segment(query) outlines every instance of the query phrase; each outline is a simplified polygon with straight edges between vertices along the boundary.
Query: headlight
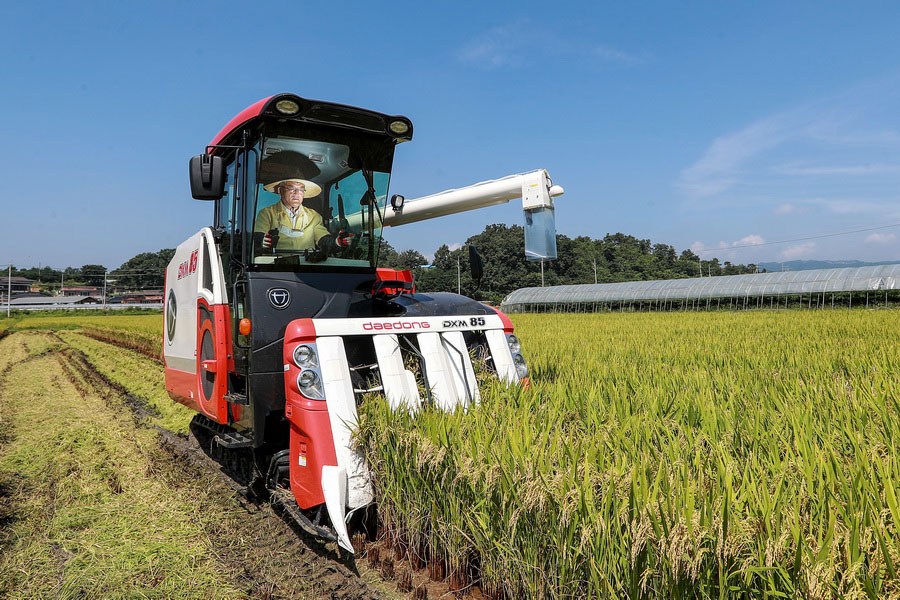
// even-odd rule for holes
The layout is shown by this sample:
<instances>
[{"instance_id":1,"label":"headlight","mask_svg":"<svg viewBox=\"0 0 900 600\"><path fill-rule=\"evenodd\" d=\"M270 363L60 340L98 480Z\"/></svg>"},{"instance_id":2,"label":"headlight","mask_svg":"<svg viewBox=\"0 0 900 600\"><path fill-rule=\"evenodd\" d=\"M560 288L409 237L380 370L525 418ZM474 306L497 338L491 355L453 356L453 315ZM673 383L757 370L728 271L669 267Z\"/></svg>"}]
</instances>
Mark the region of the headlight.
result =
<instances>
[{"instance_id":1,"label":"headlight","mask_svg":"<svg viewBox=\"0 0 900 600\"><path fill-rule=\"evenodd\" d=\"M521 349L520 343L517 337L513 334L507 334L507 341L510 349L513 354L520 353Z\"/></svg>"},{"instance_id":2,"label":"headlight","mask_svg":"<svg viewBox=\"0 0 900 600\"><path fill-rule=\"evenodd\" d=\"M409 130L409 124L401 120L397 120L390 122L389 127L390 131L398 135L406 134Z\"/></svg>"},{"instance_id":3,"label":"headlight","mask_svg":"<svg viewBox=\"0 0 900 600\"><path fill-rule=\"evenodd\" d=\"M307 368L317 367L318 363L316 353L313 347L304 344L296 347L293 353L294 362L298 367Z\"/></svg>"},{"instance_id":4,"label":"headlight","mask_svg":"<svg viewBox=\"0 0 900 600\"><path fill-rule=\"evenodd\" d=\"M275 106L276 110L282 114L287 115L293 115L299 112L300 107L295 101L284 99L277 102Z\"/></svg>"},{"instance_id":5,"label":"headlight","mask_svg":"<svg viewBox=\"0 0 900 600\"><path fill-rule=\"evenodd\" d=\"M313 399L324 399L322 388L321 380L317 372L312 370L305 370L297 377L297 385L302 394L308 398Z\"/></svg>"},{"instance_id":6,"label":"headlight","mask_svg":"<svg viewBox=\"0 0 900 600\"><path fill-rule=\"evenodd\" d=\"M518 353L513 353L513 360L516 370L519 379L524 379L528 374L528 368L525 360L523 356Z\"/></svg>"}]
</instances>

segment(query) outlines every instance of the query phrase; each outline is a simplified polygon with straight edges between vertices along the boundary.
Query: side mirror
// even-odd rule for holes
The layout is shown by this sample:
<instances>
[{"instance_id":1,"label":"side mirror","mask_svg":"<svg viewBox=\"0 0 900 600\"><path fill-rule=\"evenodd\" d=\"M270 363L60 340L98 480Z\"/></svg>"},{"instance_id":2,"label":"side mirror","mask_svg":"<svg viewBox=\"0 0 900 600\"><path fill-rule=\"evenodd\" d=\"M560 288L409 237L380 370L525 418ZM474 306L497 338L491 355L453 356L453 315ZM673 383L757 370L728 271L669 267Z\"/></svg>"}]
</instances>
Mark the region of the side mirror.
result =
<instances>
[{"instance_id":1,"label":"side mirror","mask_svg":"<svg viewBox=\"0 0 900 600\"><path fill-rule=\"evenodd\" d=\"M469 243L469 261L471 277L477 283L479 283L483 275L483 261L475 246Z\"/></svg>"},{"instance_id":2,"label":"side mirror","mask_svg":"<svg viewBox=\"0 0 900 600\"><path fill-rule=\"evenodd\" d=\"M189 164L189 173L192 197L199 200L218 200L224 195L225 183L225 171L222 157L209 154L201 154L191 158Z\"/></svg>"}]
</instances>

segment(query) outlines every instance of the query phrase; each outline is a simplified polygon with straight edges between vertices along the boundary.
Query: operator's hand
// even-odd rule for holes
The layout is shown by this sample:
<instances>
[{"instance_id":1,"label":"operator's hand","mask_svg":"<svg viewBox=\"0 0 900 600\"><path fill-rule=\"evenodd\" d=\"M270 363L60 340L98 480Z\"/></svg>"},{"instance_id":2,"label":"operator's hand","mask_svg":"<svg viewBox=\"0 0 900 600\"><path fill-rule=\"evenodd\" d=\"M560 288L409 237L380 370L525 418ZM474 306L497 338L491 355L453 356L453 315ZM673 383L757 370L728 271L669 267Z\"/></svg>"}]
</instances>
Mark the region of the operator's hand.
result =
<instances>
[{"instance_id":1,"label":"operator's hand","mask_svg":"<svg viewBox=\"0 0 900 600\"><path fill-rule=\"evenodd\" d=\"M335 240L335 244L339 247L349 247L352 243L355 234L351 232L347 232L343 230L339 230L337 234Z\"/></svg>"},{"instance_id":2,"label":"operator's hand","mask_svg":"<svg viewBox=\"0 0 900 600\"><path fill-rule=\"evenodd\" d=\"M278 242L279 238L279 234L278 230L273 228L266 233L263 238L262 243L262 247L265 249L271 249L275 248Z\"/></svg>"},{"instance_id":3,"label":"operator's hand","mask_svg":"<svg viewBox=\"0 0 900 600\"><path fill-rule=\"evenodd\" d=\"M323 249L316 249L309 253L306 257L306 262L311 263L319 263L327 260L328 256L328 252Z\"/></svg>"}]
</instances>

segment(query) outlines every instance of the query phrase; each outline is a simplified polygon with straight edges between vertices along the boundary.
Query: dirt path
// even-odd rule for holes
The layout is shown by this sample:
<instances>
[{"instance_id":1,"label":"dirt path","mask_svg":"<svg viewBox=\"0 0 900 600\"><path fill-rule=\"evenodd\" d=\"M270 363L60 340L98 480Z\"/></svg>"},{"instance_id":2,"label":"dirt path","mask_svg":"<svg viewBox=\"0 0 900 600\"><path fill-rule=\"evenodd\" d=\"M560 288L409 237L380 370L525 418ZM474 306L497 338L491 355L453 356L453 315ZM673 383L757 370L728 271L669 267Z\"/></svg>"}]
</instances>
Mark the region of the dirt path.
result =
<instances>
[{"instance_id":1,"label":"dirt path","mask_svg":"<svg viewBox=\"0 0 900 600\"><path fill-rule=\"evenodd\" d=\"M83 354L52 334L15 334L0 340L0 555L0 566L8 575L0 575L0 597L29 581L74 592L82 598L106 597L116 577L111 575L123 560L133 570L116 594L127 595L128 584L151 597L238 597L259 599L320 598L374 599L396 597L370 570L295 529L267 506L246 502L231 489L218 464L207 457L190 438L145 424L153 409L98 373ZM50 450L51 465L38 470L24 462L23 456L38 462L36 450L60 435L80 448L62 448L60 457ZM85 532L56 522L56 518L74 512L98 513ZM122 533L117 545L132 548L126 561L116 549L115 539L96 540L96 531L109 527ZM142 555L142 537L162 537L166 552L153 545ZM55 472L52 460L69 461L68 471ZM157 510L167 525L146 522ZM58 415L41 424L34 423L49 411ZM40 597L44 595L24 592L9 597ZM107 577L84 578L95 571ZM50 558L33 561L29 555ZM190 554L187 566L180 557ZM50 505L50 512L37 508Z\"/></svg>"}]
</instances>

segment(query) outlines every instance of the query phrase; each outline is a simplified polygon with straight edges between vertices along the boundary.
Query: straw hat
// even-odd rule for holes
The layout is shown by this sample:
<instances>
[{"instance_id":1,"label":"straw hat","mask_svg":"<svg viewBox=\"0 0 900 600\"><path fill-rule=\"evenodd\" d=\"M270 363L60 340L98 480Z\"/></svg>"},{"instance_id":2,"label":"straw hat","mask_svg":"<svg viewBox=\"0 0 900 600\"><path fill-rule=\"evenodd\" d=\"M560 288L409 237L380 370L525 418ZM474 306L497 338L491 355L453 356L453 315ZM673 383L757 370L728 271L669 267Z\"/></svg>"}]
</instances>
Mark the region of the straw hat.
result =
<instances>
[{"instance_id":1,"label":"straw hat","mask_svg":"<svg viewBox=\"0 0 900 600\"><path fill-rule=\"evenodd\" d=\"M260 165L259 176L259 181L266 191L273 192L278 185L286 183L293 183L302 184L306 187L305 198L312 198L321 193L321 187L310 179L320 174L319 168L307 157L300 153L289 150L282 150L262 160Z\"/></svg>"},{"instance_id":2,"label":"straw hat","mask_svg":"<svg viewBox=\"0 0 900 600\"><path fill-rule=\"evenodd\" d=\"M311 198L321 194L321 187L317 184L308 180L296 178L289 178L270 183L263 186L266 191L272 192L276 192L276 188L280 185L290 183L303 184L305 188L304 198Z\"/></svg>"}]
</instances>

